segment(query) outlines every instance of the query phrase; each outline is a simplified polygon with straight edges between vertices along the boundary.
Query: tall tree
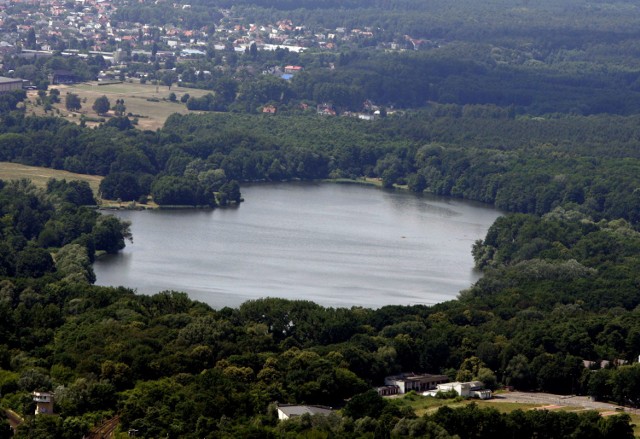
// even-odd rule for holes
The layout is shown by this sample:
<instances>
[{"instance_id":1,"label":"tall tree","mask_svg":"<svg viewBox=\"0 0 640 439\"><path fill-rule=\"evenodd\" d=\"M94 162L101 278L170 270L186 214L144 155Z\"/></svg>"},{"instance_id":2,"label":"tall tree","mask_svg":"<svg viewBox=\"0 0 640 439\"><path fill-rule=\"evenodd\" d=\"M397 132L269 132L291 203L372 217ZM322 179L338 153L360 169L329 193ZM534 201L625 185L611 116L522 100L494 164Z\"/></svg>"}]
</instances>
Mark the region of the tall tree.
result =
<instances>
[{"instance_id":1,"label":"tall tree","mask_svg":"<svg viewBox=\"0 0 640 439\"><path fill-rule=\"evenodd\" d=\"M81 109L81 100L79 96L77 94L73 93L67 93L65 101L65 106L68 111L77 111Z\"/></svg>"},{"instance_id":2,"label":"tall tree","mask_svg":"<svg viewBox=\"0 0 640 439\"><path fill-rule=\"evenodd\" d=\"M110 103L107 97L103 95L103 96L97 98L94 103L92 107L92 108L97 114L102 115L106 114L109 111L110 107Z\"/></svg>"}]
</instances>

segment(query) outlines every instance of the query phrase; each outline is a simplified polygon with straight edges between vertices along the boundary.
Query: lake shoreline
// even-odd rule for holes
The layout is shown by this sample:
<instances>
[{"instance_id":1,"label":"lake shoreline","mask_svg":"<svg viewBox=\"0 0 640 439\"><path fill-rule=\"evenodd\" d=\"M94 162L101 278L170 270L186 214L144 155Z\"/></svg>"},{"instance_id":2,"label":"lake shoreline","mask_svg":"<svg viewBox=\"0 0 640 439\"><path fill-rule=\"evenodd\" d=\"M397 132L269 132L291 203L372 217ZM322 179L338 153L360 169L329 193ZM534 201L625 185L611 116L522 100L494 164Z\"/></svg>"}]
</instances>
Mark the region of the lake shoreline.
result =
<instances>
[{"instance_id":1,"label":"lake shoreline","mask_svg":"<svg viewBox=\"0 0 640 439\"><path fill-rule=\"evenodd\" d=\"M248 202L240 209L190 209L141 211L121 210L104 212L130 222L134 241L118 254L100 257L94 265L98 285L129 287L145 295L167 290L185 291L192 298L217 308L238 306L246 301L267 297L310 300L323 306L334 307L364 306L374 308L392 304L429 305L455 299L461 290L468 288L482 276L475 269L470 247L475 240L483 238L490 226L502 213L485 204L406 191L372 190L361 184L313 181L290 184L264 183L248 185L243 193Z\"/></svg>"}]
</instances>

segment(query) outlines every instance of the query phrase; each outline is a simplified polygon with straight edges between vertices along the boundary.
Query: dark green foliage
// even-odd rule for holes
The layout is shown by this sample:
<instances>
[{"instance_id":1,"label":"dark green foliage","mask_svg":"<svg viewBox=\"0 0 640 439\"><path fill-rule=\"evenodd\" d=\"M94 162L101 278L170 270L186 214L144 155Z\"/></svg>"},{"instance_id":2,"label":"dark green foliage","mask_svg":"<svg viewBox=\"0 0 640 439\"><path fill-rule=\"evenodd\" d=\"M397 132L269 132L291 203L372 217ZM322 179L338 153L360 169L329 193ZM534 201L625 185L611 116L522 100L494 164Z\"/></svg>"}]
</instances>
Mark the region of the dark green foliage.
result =
<instances>
[{"instance_id":1,"label":"dark green foliage","mask_svg":"<svg viewBox=\"0 0 640 439\"><path fill-rule=\"evenodd\" d=\"M0 421L0 439L11 439L13 436L13 431L7 419L3 419L1 420Z\"/></svg>"},{"instance_id":2,"label":"dark green foliage","mask_svg":"<svg viewBox=\"0 0 640 439\"><path fill-rule=\"evenodd\" d=\"M16 277L28 277L35 278L40 277L49 272L53 271L54 267L54 262L49 252L44 249L29 246L18 253L16 259Z\"/></svg>"},{"instance_id":3,"label":"dark green foliage","mask_svg":"<svg viewBox=\"0 0 640 439\"><path fill-rule=\"evenodd\" d=\"M101 217L94 211L82 206L94 203L91 190L86 182L50 180L44 193L25 181L13 181L0 188L0 210L5 217L0 232L3 241L0 245L0 275L34 279L50 274L69 280L92 283L95 279L91 265L96 249L113 253L124 246L124 239L129 237L128 225L113 217ZM16 301L10 288L4 293L11 302ZM55 248L63 247L53 258Z\"/></svg>"},{"instance_id":4,"label":"dark green foliage","mask_svg":"<svg viewBox=\"0 0 640 439\"><path fill-rule=\"evenodd\" d=\"M2 93L0 96L0 113L8 112L16 109L18 103L22 102L26 97L26 92L22 90L16 90L6 93Z\"/></svg>"},{"instance_id":5,"label":"dark green foliage","mask_svg":"<svg viewBox=\"0 0 640 439\"><path fill-rule=\"evenodd\" d=\"M128 117L124 117L120 116L121 117L115 117L108 120L104 125L106 127L112 127L117 129L121 131L132 129L134 128L131 122Z\"/></svg>"},{"instance_id":6,"label":"dark green foliage","mask_svg":"<svg viewBox=\"0 0 640 439\"><path fill-rule=\"evenodd\" d=\"M215 200L212 193L208 193L204 187L198 182L185 177L178 177L166 176L160 178L153 183L151 191L155 202L161 205L190 205L194 206L215 205Z\"/></svg>"},{"instance_id":7,"label":"dark green foliage","mask_svg":"<svg viewBox=\"0 0 640 439\"><path fill-rule=\"evenodd\" d=\"M474 438L486 438L505 437L561 439L571 437L602 439L618 437L631 439L634 434L628 423L628 415L621 415L604 418L600 417L597 412L583 412L579 414L562 411L531 410L526 412L519 410L506 414L501 414L493 408L480 408L475 404L470 404L456 410L448 407L441 408L429 419L441 426L452 435L458 435L461 439Z\"/></svg>"},{"instance_id":8,"label":"dark green foliage","mask_svg":"<svg viewBox=\"0 0 640 439\"><path fill-rule=\"evenodd\" d=\"M78 111L81 107L81 101L80 97L76 94L72 93L68 93L66 94L65 103L65 108L70 111Z\"/></svg>"},{"instance_id":9,"label":"dark green foliage","mask_svg":"<svg viewBox=\"0 0 640 439\"><path fill-rule=\"evenodd\" d=\"M56 416L36 416L20 426L13 437L17 439L23 438L27 439L41 439L62 438L63 430L63 423L62 419Z\"/></svg>"},{"instance_id":10,"label":"dark green foliage","mask_svg":"<svg viewBox=\"0 0 640 439\"><path fill-rule=\"evenodd\" d=\"M60 197L61 201L72 203L77 206L90 205L95 205L95 200L91 189L89 185L86 181L81 181L73 180L71 181L51 179L47 184L47 193Z\"/></svg>"},{"instance_id":11,"label":"dark green foliage","mask_svg":"<svg viewBox=\"0 0 640 439\"><path fill-rule=\"evenodd\" d=\"M95 244L95 249L104 251L108 253L115 253L125 247L125 239L131 239L131 235L129 229L129 223L120 220L113 216L101 215L98 219L92 233L92 237Z\"/></svg>"},{"instance_id":12,"label":"dark green foliage","mask_svg":"<svg viewBox=\"0 0 640 439\"><path fill-rule=\"evenodd\" d=\"M199 99L184 94L181 101L194 110L253 113L266 104L278 105L276 117L242 114L173 115L158 132L132 130L123 101L115 102L116 116L97 129L87 129L53 118L35 118L16 111L24 92L1 95L0 159L106 176L100 190L108 198L134 201L151 193L158 204L207 205L237 203L241 198L239 183L247 181L375 177L387 188L405 184L409 189L491 203L514 214L500 218L473 248L473 257L485 276L456 300L433 306L327 309L309 302L266 299L216 311L175 291L146 297L124 289L94 287L91 263L96 251L117 252L129 236L128 224L79 206L95 203L87 184L51 181L45 194L24 182L0 183L0 388L4 403L26 414L33 410L28 393L36 388L57 389L60 417L29 418L16 437L82 437L101 416L122 415L122 431L135 428L141 437L539 437L631 438L632 432L627 415L602 418L595 413L531 411L504 414L470 405L418 418L405 405L385 400L369 389L387 375L410 370L472 377L525 390L586 394L637 407L640 378L637 365L619 365L619 360L635 361L639 352L640 194L637 40L638 19L625 5L543 1L518 7L504 2L335 1L223 0L215 5L232 8L249 22L276 22L283 15L320 29L372 26L385 37L354 38L335 53L248 50L246 55L212 52L195 64L166 62L166 73L149 64L146 71L171 87L180 68L183 81L212 91ZM223 18L209 2L197 0L190 7L121 5L115 15L119 21L208 28ZM106 65L102 58L54 57L30 61L5 56L5 68L45 89L47 71L63 67L88 80ZM303 417L275 425L273 401L339 405L348 417ZM361 111L365 98L388 108L387 117L374 121L314 116L314 103L332 104L338 112ZM290 63L306 67L289 82L260 73L263 69ZM427 49L388 53L383 50L352 50L390 41L404 49L413 49L411 40L424 39ZM58 95L41 93L41 103L49 106ZM584 368L582 360L593 360L592 370ZM154 57L159 49L160 39L151 46ZM602 359L610 362L610 368L599 369ZM30 31L26 44L37 43Z\"/></svg>"},{"instance_id":13,"label":"dark green foliage","mask_svg":"<svg viewBox=\"0 0 640 439\"><path fill-rule=\"evenodd\" d=\"M343 410L344 414L355 419L366 417L379 418L386 407L388 403L374 390L369 390L367 392L353 396L345 406Z\"/></svg>"},{"instance_id":14,"label":"dark green foliage","mask_svg":"<svg viewBox=\"0 0 640 439\"><path fill-rule=\"evenodd\" d=\"M407 184L410 190L414 192L419 192L417 193L423 192L426 188L427 184L426 179L422 174L410 174L407 179Z\"/></svg>"},{"instance_id":15,"label":"dark green foliage","mask_svg":"<svg viewBox=\"0 0 640 439\"><path fill-rule=\"evenodd\" d=\"M114 200L131 201L137 200L141 196L147 194L138 182L138 176L129 172L112 172L103 179L100 184L100 194L102 198Z\"/></svg>"},{"instance_id":16,"label":"dark green foliage","mask_svg":"<svg viewBox=\"0 0 640 439\"><path fill-rule=\"evenodd\" d=\"M218 205L224 206L230 203L240 203L241 199L240 184L235 180L226 183L221 186L218 193Z\"/></svg>"},{"instance_id":17,"label":"dark green foliage","mask_svg":"<svg viewBox=\"0 0 640 439\"><path fill-rule=\"evenodd\" d=\"M126 107L125 104L124 99L117 99L115 105L113 106L113 110L115 115L120 117L124 115L126 111Z\"/></svg>"},{"instance_id":18,"label":"dark green foliage","mask_svg":"<svg viewBox=\"0 0 640 439\"><path fill-rule=\"evenodd\" d=\"M103 96L96 98L92 106L93 110L100 115L102 114L106 114L109 110L111 106L109 101L107 97L103 95Z\"/></svg>"}]
</instances>

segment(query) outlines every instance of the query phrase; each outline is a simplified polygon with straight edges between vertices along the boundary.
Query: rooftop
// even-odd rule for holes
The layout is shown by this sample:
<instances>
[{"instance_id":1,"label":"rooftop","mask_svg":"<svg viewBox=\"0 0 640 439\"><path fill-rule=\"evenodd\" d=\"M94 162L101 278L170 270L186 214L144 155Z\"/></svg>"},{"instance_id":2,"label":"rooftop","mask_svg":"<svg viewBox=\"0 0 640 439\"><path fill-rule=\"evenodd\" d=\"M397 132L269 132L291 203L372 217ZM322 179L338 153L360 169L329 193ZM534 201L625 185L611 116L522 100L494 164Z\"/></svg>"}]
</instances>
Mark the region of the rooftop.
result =
<instances>
[{"instance_id":1,"label":"rooftop","mask_svg":"<svg viewBox=\"0 0 640 439\"><path fill-rule=\"evenodd\" d=\"M11 83L18 82L22 83L23 80L19 78L12 78L4 77L0 77L0 83Z\"/></svg>"},{"instance_id":2,"label":"rooftop","mask_svg":"<svg viewBox=\"0 0 640 439\"><path fill-rule=\"evenodd\" d=\"M332 412L331 408L323 406L305 405L279 405L278 408L279 410L289 417L296 416L300 416L306 413L313 415L327 415Z\"/></svg>"},{"instance_id":3,"label":"rooftop","mask_svg":"<svg viewBox=\"0 0 640 439\"><path fill-rule=\"evenodd\" d=\"M396 380L413 381L417 381L427 379L447 379L448 381L448 376L444 375L425 374L405 373L401 374L387 377L386 380Z\"/></svg>"}]
</instances>

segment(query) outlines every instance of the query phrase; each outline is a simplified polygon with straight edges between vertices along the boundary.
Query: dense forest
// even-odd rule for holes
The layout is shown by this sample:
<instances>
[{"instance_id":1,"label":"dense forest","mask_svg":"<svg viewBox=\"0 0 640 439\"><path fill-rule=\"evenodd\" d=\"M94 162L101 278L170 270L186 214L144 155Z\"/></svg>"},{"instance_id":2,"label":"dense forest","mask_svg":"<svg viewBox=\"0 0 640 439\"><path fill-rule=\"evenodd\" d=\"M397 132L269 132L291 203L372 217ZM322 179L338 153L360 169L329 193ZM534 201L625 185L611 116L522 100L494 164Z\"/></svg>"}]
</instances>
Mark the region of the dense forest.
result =
<instances>
[{"instance_id":1,"label":"dense forest","mask_svg":"<svg viewBox=\"0 0 640 439\"><path fill-rule=\"evenodd\" d=\"M455 300L434 306L333 309L302 301L267 299L248 302L236 309L212 309L177 292L141 297L128 290L92 286L90 264L95 251L118 251L128 236L126 225L80 206L94 203L86 185L53 181L43 194L23 182L5 184L2 207L16 225L8 228L4 262L0 380L3 405L26 415L34 410L29 391L55 390L60 417L28 417L16 437L78 437L102 419L119 413L123 430L136 429L143 437L236 437L316 434L340 437L467 436L459 425L486 422L485 438L521 424L529 434L563 438L587 428L596 437L632 437L628 418L549 413L543 420L523 411L504 416L493 410L468 407L419 417L403 402L389 402L366 392L389 374L410 369L446 373L453 379L480 378L492 388L507 384L518 389L587 395L636 407L640 373L636 360L640 347L638 279L640 236L637 230L637 117L614 115L518 117L496 106L437 105L427 110L373 121L305 115L275 117L235 114L173 115L159 132L142 132L107 124L92 130L51 118L28 117L18 112L4 112L0 148L3 159L108 175L104 180L129 191L138 181L162 199L163 189L186 197L239 181L379 176L384 184L485 201L517 213L500 218L472 250L478 266L486 276ZM344 406L343 417L275 422L273 401ZM620 364L603 370L585 368L582 360ZM30 193L33 201L15 204Z\"/></svg>"},{"instance_id":2,"label":"dense forest","mask_svg":"<svg viewBox=\"0 0 640 439\"><path fill-rule=\"evenodd\" d=\"M584 115L608 113L626 115L638 113L640 109L639 66L633 61L637 55L634 51L621 50L632 59L620 65L609 65L607 56L567 53L566 49L550 49L545 53L536 54L489 43L453 41L429 50L384 51L373 48L346 48L338 53L295 53L284 50L238 55L234 52L211 51L211 56L197 61L174 64L176 71L168 74L161 66L154 70L147 64L133 64L129 69L129 75L142 70L162 83L179 77L181 85L212 90L207 98L191 98L187 106L193 110L226 111L256 113L265 105L276 105L281 112L296 112L301 104L329 104L340 113L361 111L366 100L385 108L406 109L422 108L432 103L467 105L488 104L500 106L518 114L542 115L552 113L566 113ZM261 72L289 64L299 65L305 69L289 80Z\"/></svg>"},{"instance_id":3,"label":"dense forest","mask_svg":"<svg viewBox=\"0 0 640 439\"><path fill-rule=\"evenodd\" d=\"M310 302L267 299L247 302L236 309L213 309L174 291L146 297L125 289L92 286L85 242L98 242L99 220L88 237L54 250L58 244L43 241L44 229L22 251L39 252L47 264L20 266L15 276L5 276L1 283L0 385L3 405L24 414L32 413L31 390L55 390L58 417L29 416L15 437L79 437L103 418L119 413L123 430L135 429L142 437L294 437L305 434L341 437L450 437L491 437L516 431L523 437L580 437L585 428L598 438L633 438L627 415L600 418L597 414L514 412L508 415L472 406L443 410L418 418L404 400L387 401L367 390L391 373L413 369L447 373L452 379L482 379L491 389L505 383L518 389L589 395L636 407L640 376L638 364L633 362L640 347L638 276L640 234L625 220L593 221L579 212L558 208L543 217L521 214L501 217L473 250L478 265L486 271L485 277L455 300L434 306L387 306L376 310L363 308L324 308ZM344 406L343 416L324 419L302 418L278 424L272 404L275 400ZM14 200L22 193L54 200L52 218L69 203L56 200L81 197L67 182L52 182L43 194L24 183L11 183L2 190ZM626 365L602 369L585 369L582 360L611 359ZM7 217L18 221L18 210L2 198ZM25 236L14 229L26 229L18 222L7 230L19 237L35 236L38 227ZM113 251L120 247L127 230L120 225ZM487 425L481 434L468 426Z\"/></svg>"},{"instance_id":4,"label":"dense forest","mask_svg":"<svg viewBox=\"0 0 640 439\"><path fill-rule=\"evenodd\" d=\"M384 186L405 185L417 192L424 191L492 203L502 209L515 212L544 214L559 206L569 206L596 219L623 218L634 224L640 219L638 156L638 117L607 115L590 116L516 117L496 106L471 106L437 105L431 109L371 122L348 118L318 118L315 114L272 117L231 114L216 114L170 117L164 129L157 132L137 131L113 118L98 129L88 129L54 118L36 118L14 113L4 115L0 138L0 159L105 176L101 189L104 199L144 200L150 193L159 204L214 205L238 201L241 196L238 182L306 179L375 177L381 179Z\"/></svg>"},{"instance_id":5,"label":"dense forest","mask_svg":"<svg viewBox=\"0 0 640 439\"><path fill-rule=\"evenodd\" d=\"M119 434L150 438L364 438L633 438L632 418L625 413L604 417L595 412L517 410L507 413L471 403L415 414L421 395L386 400L370 389L392 374L407 371L447 374L452 380L482 380L487 387L587 396L632 408L640 406L640 66L638 59L640 15L634 2L569 0L423 1L193 0L186 9L164 2L123 4L116 19L160 26L183 23L212 32L235 16L238 24L287 18L320 32L338 27L374 29L373 37L354 40L335 51L311 50L307 52L208 50L204 59L176 63L176 59L137 61L121 73L149 72L151 79L170 86L180 75L183 84L208 89L212 93L181 102L203 114L173 115L156 131L139 131L126 115L112 117L92 128L53 117L37 117L24 112L25 92L0 94L0 160L103 176L100 198L172 206L218 207L240 202L243 182L343 179L380 182L384 188L430 193L490 203L506 212L470 250L484 277L450 301L431 306L326 308L308 301L272 298L250 301L235 309L210 307L174 290L146 297L126 288L96 287L92 264L101 254L118 252L131 237L128 224L94 209L95 197L86 183L53 180L40 190L27 181L0 181L0 406L25 416L15 434L0 420L0 438L80 438L104 420L119 416ZM43 102L61 97L47 88L46 72L64 68L87 80L107 65L102 57L66 58L56 54L48 59L6 58L3 66L37 85ZM304 416L279 423L274 403L326 404L340 410L329 416ZM57 416L35 416L31 391L54 391ZM262 72L287 63L305 67L289 81ZM383 40L402 45L412 38L425 40L421 50L381 50ZM346 116L363 110L363 101L380 109L373 121ZM339 116L317 115L316 104L333 107ZM277 114L258 114L265 104L279 107Z\"/></svg>"}]
</instances>

